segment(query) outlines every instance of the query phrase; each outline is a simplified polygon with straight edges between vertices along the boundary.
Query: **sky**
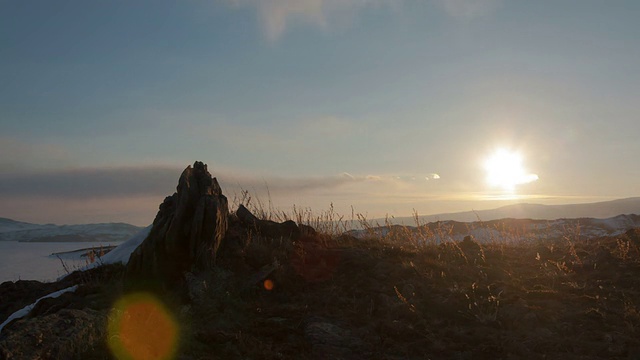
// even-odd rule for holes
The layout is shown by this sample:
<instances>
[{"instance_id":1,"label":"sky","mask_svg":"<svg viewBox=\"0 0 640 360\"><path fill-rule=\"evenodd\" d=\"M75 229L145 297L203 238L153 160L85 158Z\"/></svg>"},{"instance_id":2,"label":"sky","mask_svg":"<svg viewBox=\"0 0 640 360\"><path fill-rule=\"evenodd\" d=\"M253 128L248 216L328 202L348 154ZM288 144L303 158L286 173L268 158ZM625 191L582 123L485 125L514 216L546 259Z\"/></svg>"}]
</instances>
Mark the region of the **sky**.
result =
<instances>
[{"instance_id":1,"label":"sky","mask_svg":"<svg viewBox=\"0 0 640 360\"><path fill-rule=\"evenodd\" d=\"M163 198L173 193L182 170L196 160L205 162L234 207L245 190L267 205L289 213L294 207L319 213L331 207L350 218L352 210L368 217L422 215L493 208L515 202L550 204L592 202L640 195L640 140L640 21L640 1L373 0L279 0L99 1L0 0L0 216L28 222L67 224L105 222L151 223Z\"/></svg>"}]
</instances>

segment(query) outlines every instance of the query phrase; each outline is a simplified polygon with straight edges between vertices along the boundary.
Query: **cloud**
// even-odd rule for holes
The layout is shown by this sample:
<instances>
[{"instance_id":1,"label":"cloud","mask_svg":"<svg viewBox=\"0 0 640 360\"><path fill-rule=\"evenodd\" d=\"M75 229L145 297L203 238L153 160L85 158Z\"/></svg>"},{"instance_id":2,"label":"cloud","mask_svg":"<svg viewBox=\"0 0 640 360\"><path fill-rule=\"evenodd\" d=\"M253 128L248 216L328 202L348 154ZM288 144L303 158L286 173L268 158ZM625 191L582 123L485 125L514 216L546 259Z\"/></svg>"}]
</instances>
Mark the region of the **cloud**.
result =
<instances>
[{"instance_id":1,"label":"cloud","mask_svg":"<svg viewBox=\"0 0 640 360\"><path fill-rule=\"evenodd\" d=\"M350 173L344 172L343 173L339 175L341 176L351 180L356 180L356 178L352 175Z\"/></svg>"},{"instance_id":2,"label":"cloud","mask_svg":"<svg viewBox=\"0 0 640 360\"><path fill-rule=\"evenodd\" d=\"M390 177L393 180L397 182L407 183L434 180L438 180L440 179L440 175L436 173L429 173L425 175L394 175Z\"/></svg>"},{"instance_id":3,"label":"cloud","mask_svg":"<svg viewBox=\"0 0 640 360\"><path fill-rule=\"evenodd\" d=\"M503 0L434 0L446 13L455 18L467 19L479 17L487 15L496 10L501 4Z\"/></svg>"},{"instance_id":4,"label":"cloud","mask_svg":"<svg viewBox=\"0 0 640 360\"><path fill-rule=\"evenodd\" d=\"M78 169L20 172L0 174L0 198L37 197L72 199L114 198L136 196L155 196L162 198L174 192L180 175L184 168L154 166L149 167L82 168ZM301 193L319 190L332 190L344 184L364 181L365 177L356 177L346 172L335 176L301 177L264 177L227 170L218 171L210 168L212 175L217 178L222 186L236 189L266 189L274 193Z\"/></svg>"},{"instance_id":5,"label":"cloud","mask_svg":"<svg viewBox=\"0 0 640 360\"><path fill-rule=\"evenodd\" d=\"M163 199L175 192L179 177L185 167L158 166L140 167L88 168L57 170L23 171L0 174L0 216L41 223L79 223L117 221L146 225L153 217ZM264 177L231 169L213 169L208 170L216 177L229 201L230 208L236 206L242 190L248 190L256 200L264 202L273 200L277 208L287 207L309 198L322 199L339 198L349 191L342 186L364 183L364 178L345 173L329 176L305 177L280 177L274 176ZM322 206L328 205L322 200Z\"/></svg>"},{"instance_id":6,"label":"cloud","mask_svg":"<svg viewBox=\"0 0 640 360\"><path fill-rule=\"evenodd\" d=\"M38 222L75 223L121 221L145 225L152 219L164 198L174 192L184 166L155 166L83 168L56 170L20 171L0 174L0 216ZM274 209L287 209L294 205L322 210L334 202L343 212L349 210L351 205L370 206L390 203L404 197L416 200L429 191L433 196L438 189L425 189L425 175L404 177L413 181L397 180L389 175L357 175L347 172L333 175L300 177L262 176L258 174L229 168L210 167L209 171L216 177L229 201L230 208L237 206L244 190L249 191L253 199L273 205Z\"/></svg>"},{"instance_id":7,"label":"cloud","mask_svg":"<svg viewBox=\"0 0 640 360\"><path fill-rule=\"evenodd\" d=\"M147 168L127 167L120 167L116 168L89 168L62 170L28 171L0 174L0 197L43 197L77 199L157 195L168 195L174 191L181 169L165 167L151 167Z\"/></svg>"},{"instance_id":8,"label":"cloud","mask_svg":"<svg viewBox=\"0 0 640 360\"><path fill-rule=\"evenodd\" d=\"M302 121L298 122L294 126L294 133L301 134L313 134L316 136L344 137L352 134L356 128L355 123L351 120L334 116L318 116L318 117L306 119Z\"/></svg>"},{"instance_id":9,"label":"cloud","mask_svg":"<svg viewBox=\"0 0 640 360\"><path fill-rule=\"evenodd\" d=\"M362 127L358 126L355 120L328 115L330 116L313 116L305 118L288 118L284 120L258 124L244 124L222 119L215 122L200 124L190 129L190 136L203 138L218 144L224 144L225 148L246 152L248 148L257 153L274 153L291 155L300 153L304 151L325 151L329 149L334 149L342 145L349 144L353 141L352 136L358 132Z\"/></svg>"},{"instance_id":10,"label":"cloud","mask_svg":"<svg viewBox=\"0 0 640 360\"><path fill-rule=\"evenodd\" d=\"M312 192L329 192L336 191L337 188L347 184L362 182L365 178L356 177L346 172L335 176L301 177L281 177L273 176L260 178L254 175L239 175L228 174L220 177L221 186L229 191L236 192L243 190L249 190L264 193L267 189L269 193L276 194L300 195Z\"/></svg>"},{"instance_id":11,"label":"cloud","mask_svg":"<svg viewBox=\"0 0 640 360\"><path fill-rule=\"evenodd\" d=\"M524 184L536 181L540 178L539 177L537 174L526 174L521 180L521 184Z\"/></svg>"},{"instance_id":12,"label":"cloud","mask_svg":"<svg viewBox=\"0 0 640 360\"><path fill-rule=\"evenodd\" d=\"M394 0L231 0L231 3L236 6L251 7L257 8L258 14L264 30L266 38L271 41L275 41L283 35L292 22L300 22L307 23L322 28L328 28L331 19L341 14L351 14L363 8L372 6L389 5L393 5Z\"/></svg>"},{"instance_id":13,"label":"cloud","mask_svg":"<svg viewBox=\"0 0 640 360\"><path fill-rule=\"evenodd\" d=\"M4 136L0 136L0 173L36 166L47 166L58 165L70 162L72 158L71 153L64 147L58 144L44 143L35 143L12 137Z\"/></svg>"},{"instance_id":14,"label":"cloud","mask_svg":"<svg viewBox=\"0 0 640 360\"><path fill-rule=\"evenodd\" d=\"M164 197L150 196L128 196L130 197L90 199L67 199L45 198L3 198L0 202L0 217L6 217L16 220L42 224L46 223L67 224L99 223L108 222L124 222L140 226L147 226L152 222Z\"/></svg>"},{"instance_id":15,"label":"cloud","mask_svg":"<svg viewBox=\"0 0 640 360\"><path fill-rule=\"evenodd\" d=\"M335 23L335 19L346 18L351 19L360 11L368 7L379 7L384 6L395 9L402 6L405 0L227 0L232 6L256 8L265 36L270 41L275 41L281 37L292 24L299 24L303 23L325 29L329 28ZM497 9L501 4L503 0L431 0L450 16L455 18L468 19L488 15Z\"/></svg>"}]
</instances>

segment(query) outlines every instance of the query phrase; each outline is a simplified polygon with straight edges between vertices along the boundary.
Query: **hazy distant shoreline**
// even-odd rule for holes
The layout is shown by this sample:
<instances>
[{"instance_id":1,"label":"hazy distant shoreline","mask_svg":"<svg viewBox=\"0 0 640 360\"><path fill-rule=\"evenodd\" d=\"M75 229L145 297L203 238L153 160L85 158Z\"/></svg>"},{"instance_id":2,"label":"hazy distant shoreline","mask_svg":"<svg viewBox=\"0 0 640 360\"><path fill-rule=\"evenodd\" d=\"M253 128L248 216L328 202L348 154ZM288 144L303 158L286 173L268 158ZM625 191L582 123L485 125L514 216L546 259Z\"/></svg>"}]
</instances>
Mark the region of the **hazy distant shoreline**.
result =
<instances>
[{"instance_id":1,"label":"hazy distant shoreline","mask_svg":"<svg viewBox=\"0 0 640 360\"><path fill-rule=\"evenodd\" d=\"M80 268L86 265L88 260L87 257L81 257L82 253L77 251L87 246L81 246L76 242L30 242L4 241L0 243L0 283L7 281L27 280L48 281L55 281L58 277L66 274L61 262L64 262L67 269L72 271ZM100 247L117 246L123 242L104 242L102 243L97 243L92 247L99 249Z\"/></svg>"}]
</instances>

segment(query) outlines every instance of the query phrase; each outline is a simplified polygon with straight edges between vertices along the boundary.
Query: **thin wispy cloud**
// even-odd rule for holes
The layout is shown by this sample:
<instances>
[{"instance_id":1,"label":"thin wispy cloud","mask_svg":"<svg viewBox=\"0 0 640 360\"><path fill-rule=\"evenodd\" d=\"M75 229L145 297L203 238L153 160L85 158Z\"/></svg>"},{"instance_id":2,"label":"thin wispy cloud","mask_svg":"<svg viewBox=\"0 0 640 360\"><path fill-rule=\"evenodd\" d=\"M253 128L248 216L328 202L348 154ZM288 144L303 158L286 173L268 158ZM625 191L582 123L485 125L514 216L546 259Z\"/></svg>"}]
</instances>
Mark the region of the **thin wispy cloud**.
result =
<instances>
[{"instance_id":1,"label":"thin wispy cloud","mask_svg":"<svg viewBox=\"0 0 640 360\"><path fill-rule=\"evenodd\" d=\"M156 197L160 200L173 193L183 168L151 166L147 167L88 168L61 170L23 172L7 174L0 174L0 198L22 197L76 200L89 199L101 199L135 197ZM346 172L337 175L297 177L265 176L235 172L227 169L210 169L211 174L217 178L226 194L230 196L243 190L287 196L300 196L312 193L345 191L352 187L381 192L393 185L405 186L412 183L418 185L421 181L426 183L424 176L406 176L356 175Z\"/></svg>"},{"instance_id":2,"label":"thin wispy cloud","mask_svg":"<svg viewBox=\"0 0 640 360\"><path fill-rule=\"evenodd\" d=\"M177 177L183 169L165 167L152 167L146 168L120 167L118 168L89 168L62 170L40 171L28 171L0 174L0 197L7 197L23 196L28 197L42 197L68 199L107 198L134 196L163 195L168 195L174 191L177 183Z\"/></svg>"},{"instance_id":3,"label":"thin wispy cloud","mask_svg":"<svg viewBox=\"0 0 640 360\"><path fill-rule=\"evenodd\" d=\"M220 178L220 182L223 188L227 188L231 191L246 190L261 192L268 190L269 193L274 194L302 195L309 192L318 191L333 191L342 185L357 182L362 180L345 173L334 176L302 177L278 177L274 176L270 177L240 176L229 175Z\"/></svg>"},{"instance_id":4,"label":"thin wispy cloud","mask_svg":"<svg viewBox=\"0 0 640 360\"><path fill-rule=\"evenodd\" d=\"M468 19L489 15L501 5L502 0L434 0L441 8L445 10L447 14L455 18Z\"/></svg>"},{"instance_id":5,"label":"thin wispy cloud","mask_svg":"<svg viewBox=\"0 0 640 360\"><path fill-rule=\"evenodd\" d=\"M0 136L0 173L19 170L29 167L38 166L53 166L65 163L69 163L73 157L68 149L61 145L50 143L34 143L14 137L4 136Z\"/></svg>"},{"instance_id":6,"label":"thin wispy cloud","mask_svg":"<svg viewBox=\"0 0 640 360\"><path fill-rule=\"evenodd\" d=\"M349 119L335 116L318 116L318 117L306 119L302 121L298 122L294 126L294 131L299 134L314 134L318 136L343 137L351 135L356 131L356 125L354 121Z\"/></svg>"},{"instance_id":7,"label":"thin wispy cloud","mask_svg":"<svg viewBox=\"0 0 640 360\"><path fill-rule=\"evenodd\" d=\"M344 172L343 173L339 175L346 178L347 178L351 180L356 180L356 178L352 175L350 173Z\"/></svg>"},{"instance_id":8,"label":"thin wispy cloud","mask_svg":"<svg viewBox=\"0 0 640 360\"><path fill-rule=\"evenodd\" d=\"M401 0L391 1L393 0L231 0L232 5L246 7L248 6L256 8L266 37L269 41L274 41L280 38L293 23L302 23L325 29L330 26L335 18L346 15L351 17L356 12L364 8L374 6L388 6L397 5Z\"/></svg>"},{"instance_id":9,"label":"thin wispy cloud","mask_svg":"<svg viewBox=\"0 0 640 360\"><path fill-rule=\"evenodd\" d=\"M435 173L429 173L425 175L395 175L391 177L392 179L397 181L400 182L419 182L433 180L438 180L441 178L439 174Z\"/></svg>"},{"instance_id":10,"label":"thin wispy cloud","mask_svg":"<svg viewBox=\"0 0 640 360\"><path fill-rule=\"evenodd\" d=\"M72 213L80 222L113 221L124 221L144 225L152 220L158 206L166 196L174 192L181 172L184 168L168 166L96 168L24 172L11 174L0 174L0 216L12 216L27 221L63 223L66 217L57 215L53 209L64 206L66 214ZM428 196L436 196L443 191L433 181L435 173L411 176L375 175L355 175L349 171L333 175L285 177L271 175L263 176L232 169L209 167L209 171L217 178L232 209L242 197L243 191L249 191L254 201L267 202L276 209L286 210L294 206L308 207L320 211L333 204L342 213L349 213L352 205L379 216L390 209L377 209L373 207L388 204L403 204L415 207Z\"/></svg>"},{"instance_id":11,"label":"thin wispy cloud","mask_svg":"<svg viewBox=\"0 0 640 360\"><path fill-rule=\"evenodd\" d=\"M330 115L328 116L317 116L300 119L293 119L288 122L276 122L260 126L242 124L222 119L210 124L202 124L196 127L190 135L196 137L204 137L208 140L223 144L228 148L242 150L250 148L268 152L298 152L302 149L313 150L321 147L334 146L352 141L350 137L358 132L362 127L358 127L355 121L350 119Z\"/></svg>"},{"instance_id":12,"label":"thin wispy cloud","mask_svg":"<svg viewBox=\"0 0 640 360\"><path fill-rule=\"evenodd\" d=\"M291 26L302 24L328 30L339 19L356 17L357 13L369 7L379 7L383 6L395 9L402 6L405 0L228 0L233 6L246 8L247 7L255 8L266 38L270 41L275 41L282 37ZM455 18L468 19L484 16L493 13L501 4L503 0L431 0L450 16Z\"/></svg>"},{"instance_id":13,"label":"thin wispy cloud","mask_svg":"<svg viewBox=\"0 0 640 360\"><path fill-rule=\"evenodd\" d=\"M70 199L109 198L136 196L157 196L161 198L174 192L180 175L183 169L170 167L154 167L87 168L63 170L20 172L8 174L0 174L0 197L14 197L19 196ZM347 173L330 176L304 177L262 177L254 175L238 174L228 170L217 171L210 168L209 170L218 180L223 187L242 189L266 189L275 193L301 193L317 190L332 190L344 184L365 181L365 177L356 177Z\"/></svg>"}]
</instances>

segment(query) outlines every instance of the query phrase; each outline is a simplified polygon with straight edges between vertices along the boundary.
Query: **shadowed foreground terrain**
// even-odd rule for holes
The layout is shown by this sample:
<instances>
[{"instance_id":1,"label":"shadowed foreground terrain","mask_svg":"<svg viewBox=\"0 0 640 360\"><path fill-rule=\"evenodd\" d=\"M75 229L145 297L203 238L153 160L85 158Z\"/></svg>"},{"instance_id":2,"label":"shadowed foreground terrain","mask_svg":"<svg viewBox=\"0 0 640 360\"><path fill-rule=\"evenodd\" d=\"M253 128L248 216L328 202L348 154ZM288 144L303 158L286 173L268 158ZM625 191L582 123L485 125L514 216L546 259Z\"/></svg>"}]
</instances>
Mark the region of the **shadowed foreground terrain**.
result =
<instances>
[{"instance_id":1,"label":"shadowed foreground terrain","mask_svg":"<svg viewBox=\"0 0 640 360\"><path fill-rule=\"evenodd\" d=\"M468 239L462 242L420 246L405 244L399 239L360 239L317 235L303 236L296 241L263 237L237 225L237 219L232 215L225 246L214 269L188 275L188 298L170 291L162 295L162 301L174 316L179 328L177 359L247 358L262 359L369 359L431 359L535 358L558 359L637 358L640 354L640 252L640 231L632 230L616 238L599 238L578 242L560 241L523 245L479 244ZM52 358L113 359L107 344L107 319L114 303L124 292L122 284L123 266L110 265L66 278L63 284L31 284L31 288L48 287L38 294L16 290L29 287L27 282L5 283L0 286L0 320L44 293L77 282L83 283L76 292L40 302L29 317L11 323L1 332L0 354L7 359Z\"/></svg>"},{"instance_id":2,"label":"shadowed foreground terrain","mask_svg":"<svg viewBox=\"0 0 640 360\"><path fill-rule=\"evenodd\" d=\"M565 236L515 242L510 233L498 234L482 244L469 235L462 240L446 239L424 228L388 227L384 232L372 227L355 237L333 229L318 231L304 222L321 227L327 221L304 221L304 213L295 215L299 222L262 220L242 204L229 214L227 200L203 163L198 162L184 170L175 193L163 200L151 230L125 264L105 265L84 272L76 271L55 284L32 281L6 282L0 285L0 320L5 325L0 334L0 359L399 359L640 359L640 228L612 237L582 237L570 232ZM65 289L72 290L38 302L24 318L4 321L12 314L45 295Z\"/></svg>"}]
</instances>

